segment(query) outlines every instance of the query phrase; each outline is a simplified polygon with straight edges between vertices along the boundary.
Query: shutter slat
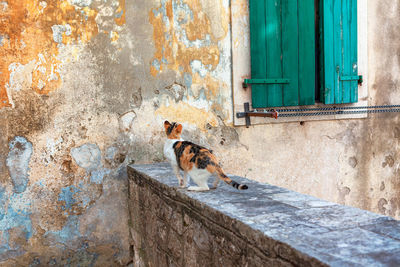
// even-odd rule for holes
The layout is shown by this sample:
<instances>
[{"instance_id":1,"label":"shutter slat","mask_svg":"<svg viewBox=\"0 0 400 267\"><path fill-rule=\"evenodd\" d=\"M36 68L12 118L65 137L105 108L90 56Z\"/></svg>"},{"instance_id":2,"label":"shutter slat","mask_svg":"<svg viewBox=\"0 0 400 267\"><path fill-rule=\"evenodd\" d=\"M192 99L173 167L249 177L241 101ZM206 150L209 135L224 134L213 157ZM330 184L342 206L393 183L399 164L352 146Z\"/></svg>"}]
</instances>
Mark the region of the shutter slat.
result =
<instances>
[{"instance_id":1,"label":"shutter slat","mask_svg":"<svg viewBox=\"0 0 400 267\"><path fill-rule=\"evenodd\" d=\"M351 67L353 77L358 75L358 51L357 18L357 0L349 0L347 1L351 1L351 15L350 19L351 37ZM354 103L358 101L358 81L351 81L350 102Z\"/></svg>"},{"instance_id":2,"label":"shutter slat","mask_svg":"<svg viewBox=\"0 0 400 267\"><path fill-rule=\"evenodd\" d=\"M302 90L299 90L299 105L311 105L315 103L315 40L315 22L314 18L315 14L314 4L314 0L302 0L298 1L299 27L299 51L302 51L299 54L299 88Z\"/></svg>"},{"instance_id":3,"label":"shutter slat","mask_svg":"<svg viewBox=\"0 0 400 267\"><path fill-rule=\"evenodd\" d=\"M323 96L324 102L326 104L334 104L335 75L334 52L334 39L333 8L333 0L322 0L323 16L323 44L324 54L322 75L324 76L324 84L322 84L321 96Z\"/></svg>"},{"instance_id":4,"label":"shutter slat","mask_svg":"<svg viewBox=\"0 0 400 267\"><path fill-rule=\"evenodd\" d=\"M266 20L267 38L266 44L267 56L266 60L267 66L267 78L282 78L282 61L281 57L282 53L282 43L281 12L281 0L266 0ZM277 84L275 85L268 85L268 92L267 90L268 97L267 106L271 107L274 106L282 106L282 85Z\"/></svg>"},{"instance_id":5,"label":"shutter slat","mask_svg":"<svg viewBox=\"0 0 400 267\"><path fill-rule=\"evenodd\" d=\"M267 77L266 62L266 29L265 0L251 0L249 8L250 8L250 21L251 55L251 74L253 79L264 79ZM267 102L267 85L252 85L252 103L253 107L264 107Z\"/></svg>"},{"instance_id":6,"label":"shutter slat","mask_svg":"<svg viewBox=\"0 0 400 267\"><path fill-rule=\"evenodd\" d=\"M334 31L333 36L334 37L333 44L334 48L333 52L334 56L334 66L335 70L334 77L334 99L335 103L342 103L342 82L340 81L340 77L342 70L342 63L343 43L342 32L343 34L342 27L342 14L341 9L342 5L341 4L342 0L332 0L333 4L333 27Z\"/></svg>"},{"instance_id":7,"label":"shutter slat","mask_svg":"<svg viewBox=\"0 0 400 267\"><path fill-rule=\"evenodd\" d=\"M323 57L321 69L321 98L325 104L336 104L357 102L358 96L358 80L351 77L358 77L357 62L357 0L321 0L321 8L323 16L322 23L322 41Z\"/></svg>"},{"instance_id":8,"label":"shutter slat","mask_svg":"<svg viewBox=\"0 0 400 267\"><path fill-rule=\"evenodd\" d=\"M293 106L298 105L299 101L299 85L298 81L299 65L299 60L298 56L299 52L298 41L299 37L298 28L298 14L297 1L284 0L282 4L282 23L283 51L283 75L291 80L290 84L284 85L283 100L285 106Z\"/></svg>"},{"instance_id":9,"label":"shutter slat","mask_svg":"<svg viewBox=\"0 0 400 267\"><path fill-rule=\"evenodd\" d=\"M351 46L351 27L350 29L351 21L351 0L343 0L342 5L342 12L343 20L342 24L343 36L343 48L342 53L343 57L342 59L343 63L342 66L341 81L344 81L343 76L352 76L352 69ZM350 103L351 86L351 82L342 82L342 94L343 96L342 103Z\"/></svg>"}]
</instances>

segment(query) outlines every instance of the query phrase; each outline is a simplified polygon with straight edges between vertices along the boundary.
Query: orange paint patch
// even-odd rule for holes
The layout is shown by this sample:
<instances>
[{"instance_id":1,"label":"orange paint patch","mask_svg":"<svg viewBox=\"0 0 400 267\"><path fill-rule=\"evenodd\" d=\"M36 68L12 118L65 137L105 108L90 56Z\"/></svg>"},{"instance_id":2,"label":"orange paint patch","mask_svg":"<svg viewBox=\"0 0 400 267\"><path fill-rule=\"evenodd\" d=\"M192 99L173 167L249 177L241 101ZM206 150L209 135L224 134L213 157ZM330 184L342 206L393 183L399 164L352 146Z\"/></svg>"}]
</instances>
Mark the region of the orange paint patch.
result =
<instances>
[{"instance_id":1,"label":"orange paint patch","mask_svg":"<svg viewBox=\"0 0 400 267\"><path fill-rule=\"evenodd\" d=\"M154 77L166 67L180 73L187 72L192 73L190 63L194 60L199 60L205 65L211 65L214 70L220 61L220 52L217 43L212 43L198 47L194 46L187 46L182 40L182 35L185 31L188 41L205 40L207 36L212 36L209 19L201 10L201 3L197 0L191 0L183 1L193 13L193 18L188 19L189 14L183 10L173 10L173 0L169 0L158 9L150 10L149 17L150 22L153 26L153 38L156 50L153 58L160 63L160 68L156 69L153 65L149 68L151 73ZM181 31L173 27L175 23L181 26ZM165 14L161 11L165 8ZM168 19L168 23L164 22Z\"/></svg>"},{"instance_id":2,"label":"orange paint patch","mask_svg":"<svg viewBox=\"0 0 400 267\"><path fill-rule=\"evenodd\" d=\"M218 121L216 116L211 112L207 112L206 110L191 106L188 104L183 102L179 102L179 103L168 106L162 105L155 111L155 115L160 116L163 118L167 118L172 121L182 122L186 122L190 124L195 125L202 131L206 131L207 123L214 127L218 126Z\"/></svg>"},{"instance_id":3,"label":"orange paint patch","mask_svg":"<svg viewBox=\"0 0 400 267\"><path fill-rule=\"evenodd\" d=\"M229 19L222 19L218 24L225 34L220 35L218 38L213 35L213 25L205 10L210 7L202 7L203 0L184 0L180 2L175 0L167 0L165 3L161 4L159 8L153 9L149 12L149 20L153 27L153 38L155 46L155 51L154 56L150 65L150 74L155 77L160 73L167 69L171 69L183 76L184 73L190 74L192 78L192 88L196 97L201 89L206 88L205 93L208 100L215 99L220 93L222 89L226 89L228 85L216 78L212 77L211 71L215 70L220 62L220 49L218 45L218 40L222 39L227 34L229 23ZM193 70L191 64L194 61L200 61L202 66L206 69L206 76L200 76L197 71ZM225 14L220 15L224 18L229 18L224 9L222 9ZM222 6L222 0L215 4Z\"/></svg>"},{"instance_id":4,"label":"orange paint patch","mask_svg":"<svg viewBox=\"0 0 400 267\"><path fill-rule=\"evenodd\" d=\"M234 18L247 17L248 17L249 13L249 9L248 2L247 0L238 0L232 2L232 9L234 10L233 14Z\"/></svg>"},{"instance_id":5,"label":"orange paint patch","mask_svg":"<svg viewBox=\"0 0 400 267\"><path fill-rule=\"evenodd\" d=\"M119 36L117 32L112 31L110 35L110 38L112 42L116 42L119 38Z\"/></svg>"},{"instance_id":6,"label":"orange paint patch","mask_svg":"<svg viewBox=\"0 0 400 267\"><path fill-rule=\"evenodd\" d=\"M192 41L205 39L207 34L211 35L211 31L210 22L206 15L202 11L200 2L198 0L194 0L192 1L187 1L188 6L189 6L193 13L193 20L191 20L185 25L184 26L188 39L188 40Z\"/></svg>"},{"instance_id":7,"label":"orange paint patch","mask_svg":"<svg viewBox=\"0 0 400 267\"><path fill-rule=\"evenodd\" d=\"M217 79L212 77L208 72L205 77L201 77L198 73L195 73L192 78L193 87L204 88L205 88L209 89L205 91L206 97L209 101L215 97L219 94L221 88L227 89L227 84Z\"/></svg>"},{"instance_id":8,"label":"orange paint patch","mask_svg":"<svg viewBox=\"0 0 400 267\"><path fill-rule=\"evenodd\" d=\"M126 22L126 11L125 0L119 0L119 6L116 12L117 16L115 19L115 23L120 26L124 25Z\"/></svg>"},{"instance_id":9,"label":"orange paint patch","mask_svg":"<svg viewBox=\"0 0 400 267\"><path fill-rule=\"evenodd\" d=\"M86 43L98 34L98 26L95 20L98 13L95 9L88 7L81 8L70 4L67 0L50 0L46 1L36 0L24 1L10 0L0 10L0 30L3 40L0 46L0 56L2 60L2 64L0 64L0 107L7 107L11 106L7 93L6 86L9 82L10 74L9 65L15 62L24 65L33 60L36 64L32 74L32 89L39 94L48 94L61 86L61 78L59 72L61 62L57 57L59 53L58 48L58 44L70 44L76 42ZM119 10L123 11L121 17L115 20L118 23L125 23L125 0L120 0Z\"/></svg>"}]
</instances>

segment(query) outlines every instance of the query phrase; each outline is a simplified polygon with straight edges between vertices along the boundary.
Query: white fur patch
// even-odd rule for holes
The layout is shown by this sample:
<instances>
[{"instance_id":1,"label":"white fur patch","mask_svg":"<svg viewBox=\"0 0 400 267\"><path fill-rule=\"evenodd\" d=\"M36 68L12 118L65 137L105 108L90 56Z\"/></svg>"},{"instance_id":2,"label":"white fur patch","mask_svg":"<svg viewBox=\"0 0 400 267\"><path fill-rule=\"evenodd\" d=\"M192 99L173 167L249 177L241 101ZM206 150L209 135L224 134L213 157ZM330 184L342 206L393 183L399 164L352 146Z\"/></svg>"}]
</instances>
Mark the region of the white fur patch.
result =
<instances>
[{"instance_id":1,"label":"white fur patch","mask_svg":"<svg viewBox=\"0 0 400 267\"><path fill-rule=\"evenodd\" d=\"M178 165L176 157L173 146L174 144L175 143L179 141L184 141L180 139L167 139L164 145L164 150L163 148L164 155L173 167L175 167Z\"/></svg>"}]
</instances>

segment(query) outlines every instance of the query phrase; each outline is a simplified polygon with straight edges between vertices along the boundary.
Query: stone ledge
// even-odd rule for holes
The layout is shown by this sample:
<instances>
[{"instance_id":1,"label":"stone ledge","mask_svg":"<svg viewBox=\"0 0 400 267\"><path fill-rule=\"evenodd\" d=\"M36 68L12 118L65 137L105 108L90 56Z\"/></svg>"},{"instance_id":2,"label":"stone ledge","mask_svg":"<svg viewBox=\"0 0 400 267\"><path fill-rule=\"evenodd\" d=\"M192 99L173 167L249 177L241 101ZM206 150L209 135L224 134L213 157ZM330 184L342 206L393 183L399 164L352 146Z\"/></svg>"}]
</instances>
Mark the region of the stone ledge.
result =
<instances>
[{"instance_id":1,"label":"stone ledge","mask_svg":"<svg viewBox=\"0 0 400 267\"><path fill-rule=\"evenodd\" d=\"M215 190L204 192L193 192L177 188L178 183L168 163L128 166L130 189L131 231L135 253L134 262L138 265L168 265L187 266L198 265L203 266L242 265L256 266L260 264L291 266L289 265L312 266L400 266L400 222L387 217L358 209L332 203L275 186L260 183L236 176L231 176L234 180L249 185L249 190L239 191L223 183Z\"/></svg>"}]
</instances>

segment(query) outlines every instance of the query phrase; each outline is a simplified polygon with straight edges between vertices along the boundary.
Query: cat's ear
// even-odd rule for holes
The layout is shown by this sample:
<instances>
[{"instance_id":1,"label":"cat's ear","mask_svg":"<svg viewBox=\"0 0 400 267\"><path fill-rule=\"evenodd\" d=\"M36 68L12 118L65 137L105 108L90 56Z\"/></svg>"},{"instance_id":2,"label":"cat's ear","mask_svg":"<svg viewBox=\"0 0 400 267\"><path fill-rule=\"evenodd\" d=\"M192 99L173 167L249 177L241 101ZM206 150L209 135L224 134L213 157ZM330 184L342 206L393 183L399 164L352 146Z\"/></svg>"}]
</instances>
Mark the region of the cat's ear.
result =
<instances>
[{"instance_id":1,"label":"cat's ear","mask_svg":"<svg viewBox=\"0 0 400 267\"><path fill-rule=\"evenodd\" d=\"M166 131L170 126L171 125L167 120L164 122L164 127Z\"/></svg>"},{"instance_id":2,"label":"cat's ear","mask_svg":"<svg viewBox=\"0 0 400 267\"><path fill-rule=\"evenodd\" d=\"M179 135L182 131L182 124L179 124L176 128L176 131Z\"/></svg>"}]
</instances>

